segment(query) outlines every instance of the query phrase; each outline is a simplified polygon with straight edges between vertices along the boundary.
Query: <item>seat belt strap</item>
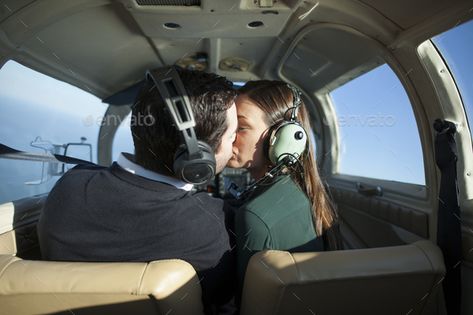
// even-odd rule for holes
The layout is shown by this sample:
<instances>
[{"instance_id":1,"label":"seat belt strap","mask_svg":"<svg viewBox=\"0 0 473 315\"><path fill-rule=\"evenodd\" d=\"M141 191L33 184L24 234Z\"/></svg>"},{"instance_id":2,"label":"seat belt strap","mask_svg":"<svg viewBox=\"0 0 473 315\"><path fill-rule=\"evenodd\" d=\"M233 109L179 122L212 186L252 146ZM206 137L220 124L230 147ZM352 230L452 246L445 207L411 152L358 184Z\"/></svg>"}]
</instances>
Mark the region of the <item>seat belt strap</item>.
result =
<instances>
[{"instance_id":1,"label":"seat belt strap","mask_svg":"<svg viewBox=\"0 0 473 315\"><path fill-rule=\"evenodd\" d=\"M446 268L446 274L443 283L444 296L448 315L460 315L461 311L461 272L462 250L461 219L460 208L458 200L457 168L457 149L455 140L456 128L455 124L449 121L437 119L434 123L434 128L436 132L435 143L435 153L436 163L441 173L441 180L439 194L438 218L437 231L437 241L438 245L442 251Z\"/></svg>"},{"instance_id":2,"label":"seat belt strap","mask_svg":"<svg viewBox=\"0 0 473 315\"><path fill-rule=\"evenodd\" d=\"M71 164L80 164L97 165L89 161L76 158L68 156L56 154L45 154L31 153L17 150L5 145L0 143L0 157L5 158L25 160L45 162L51 162Z\"/></svg>"}]
</instances>

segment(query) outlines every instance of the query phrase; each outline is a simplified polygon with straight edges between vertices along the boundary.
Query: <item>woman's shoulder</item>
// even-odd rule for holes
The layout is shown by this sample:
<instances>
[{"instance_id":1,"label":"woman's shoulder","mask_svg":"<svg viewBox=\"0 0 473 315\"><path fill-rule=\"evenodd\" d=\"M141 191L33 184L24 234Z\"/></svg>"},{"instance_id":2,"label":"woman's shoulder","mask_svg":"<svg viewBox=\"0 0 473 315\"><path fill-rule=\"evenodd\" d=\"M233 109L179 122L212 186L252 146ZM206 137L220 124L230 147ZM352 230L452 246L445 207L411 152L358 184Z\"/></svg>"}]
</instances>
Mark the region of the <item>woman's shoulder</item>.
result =
<instances>
[{"instance_id":1,"label":"woman's shoulder","mask_svg":"<svg viewBox=\"0 0 473 315\"><path fill-rule=\"evenodd\" d=\"M307 197L300 189L296 182L288 175L284 175L279 177L271 184L255 190L254 194L250 195L240 208L238 212L241 216L246 212L248 212L264 220L264 218L274 218L278 216L287 216L292 211L297 211L301 209L310 209L310 203Z\"/></svg>"},{"instance_id":2,"label":"woman's shoulder","mask_svg":"<svg viewBox=\"0 0 473 315\"><path fill-rule=\"evenodd\" d=\"M270 205L275 203L279 203L285 200L290 201L286 198L293 199L300 199L304 200L308 198L301 190L296 182L288 175L281 175L273 182L268 184L264 184L257 188L256 187L255 193L248 198L246 203L251 206L255 206Z\"/></svg>"}]
</instances>

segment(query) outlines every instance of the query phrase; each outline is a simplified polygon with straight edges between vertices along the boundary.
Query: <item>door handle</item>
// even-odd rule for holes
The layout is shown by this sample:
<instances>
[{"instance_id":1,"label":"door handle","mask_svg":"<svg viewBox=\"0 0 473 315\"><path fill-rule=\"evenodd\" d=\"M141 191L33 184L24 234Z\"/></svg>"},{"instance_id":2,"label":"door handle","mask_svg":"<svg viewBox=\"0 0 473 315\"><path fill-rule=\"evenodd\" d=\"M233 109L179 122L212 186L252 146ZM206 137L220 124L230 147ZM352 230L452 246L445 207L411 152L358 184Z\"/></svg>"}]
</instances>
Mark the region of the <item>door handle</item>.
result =
<instances>
[{"instance_id":1,"label":"door handle","mask_svg":"<svg viewBox=\"0 0 473 315\"><path fill-rule=\"evenodd\" d=\"M366 196L381 196L383 195L383 191L381 187L379 186L369 185L364 183L358 182L357 182L356 186L358 193L359 193Z\"/></svg>"}]
</instances>

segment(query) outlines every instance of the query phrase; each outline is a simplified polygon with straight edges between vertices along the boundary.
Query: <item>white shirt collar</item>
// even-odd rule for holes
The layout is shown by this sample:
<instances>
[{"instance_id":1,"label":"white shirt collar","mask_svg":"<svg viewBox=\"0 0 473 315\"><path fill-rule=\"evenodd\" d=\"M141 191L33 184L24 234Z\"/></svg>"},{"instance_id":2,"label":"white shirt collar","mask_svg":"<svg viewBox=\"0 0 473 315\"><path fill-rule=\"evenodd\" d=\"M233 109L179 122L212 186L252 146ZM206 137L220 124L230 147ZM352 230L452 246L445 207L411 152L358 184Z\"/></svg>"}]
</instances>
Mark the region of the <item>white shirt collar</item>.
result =
<instances>
[{"instance_id":1,"label":"white shirt collar","mask_svg":"<svg viewBox=\"0 0 473 315\"><path fill-rule=\"evenodd\" d=\"M193 184L187 183L178 179L157 173L153 171L147 169L133 162L131 159L134 159L132 154L122 152L119 157L117 161L120 167L133 174L152 180L169 184L177 188L182 190L189 191L193 189Z\"/></svg>"}]
</instances>

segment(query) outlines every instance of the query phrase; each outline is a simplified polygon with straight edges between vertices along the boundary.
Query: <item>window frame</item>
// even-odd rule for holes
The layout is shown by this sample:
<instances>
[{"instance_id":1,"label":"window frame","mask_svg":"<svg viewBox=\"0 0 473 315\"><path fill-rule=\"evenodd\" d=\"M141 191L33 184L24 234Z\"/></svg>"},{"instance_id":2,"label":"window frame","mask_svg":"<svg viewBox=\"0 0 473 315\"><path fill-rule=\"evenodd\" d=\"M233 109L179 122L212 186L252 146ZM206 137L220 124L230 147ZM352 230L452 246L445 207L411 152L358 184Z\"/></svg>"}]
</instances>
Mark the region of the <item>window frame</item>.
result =
<instances>
[{"instance_id":1,"label":"window frame","mask_svg":"<svg viewBox=\"0 0 473 315\"><path fill-rule=\"evenodd\" d=\"M425 71L428 75L431 81L439 103L440 103L439 114L442 118L446 117L457 124L457 133L455 136L457 147L458 162L457 163L457 179L458 183L460 208L462 209L462 215L468 216L461 219L466 222L473 223L473 172L473 161L470 156L473 156L472 134L469 128L463 101L452 73L440 52L430 38L427 40L418 45L416 52Z\"/></svg>"}]
</instances>

